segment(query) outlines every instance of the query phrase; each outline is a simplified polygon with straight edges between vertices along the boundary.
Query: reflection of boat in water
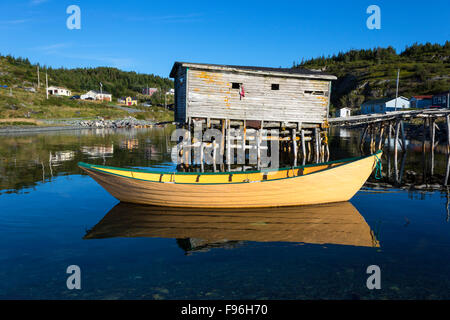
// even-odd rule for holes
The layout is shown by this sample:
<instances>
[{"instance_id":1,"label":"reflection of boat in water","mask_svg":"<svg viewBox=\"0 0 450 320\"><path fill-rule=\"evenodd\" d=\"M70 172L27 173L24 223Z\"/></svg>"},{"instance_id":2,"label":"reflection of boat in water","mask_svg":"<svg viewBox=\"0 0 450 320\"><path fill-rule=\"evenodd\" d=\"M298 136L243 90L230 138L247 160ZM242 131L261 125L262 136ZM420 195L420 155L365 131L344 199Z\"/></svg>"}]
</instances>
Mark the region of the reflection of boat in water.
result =
<instances>
[{"instance_id":1,"label":"reflection of boat in water","mask_svg":"<svg viewBox=\"0 0 450 320\"><path fill-rule=\"evenodd\" d=\"M96 239L118 237L143 237L176 238L180 246L189 251L199 248L229 245L233 246L238 241L273 242L300 242L316 244L335 244L372 247L378 247L379 244L369 226L354 206L349 202L309 206L250 209L203 209L148 206L120 203L113 208L100 222L87 232L84 239Z\"/></svg>"},{"instance_id":2,"label":"reflection of boat in water","mask_svg":"<svg viewBox=\"0 0 450 320\"><path fill-rule=\"evenodd\" d=\"M180 172L171 173L154 170L126 169L79 163L80 167L116 198L124 202L176 207L221 208L274 207L328 203L349 200L360 189L375 167L381 155L381 150L375 154L363 157L276 170L262 171L206 173Z\"/></svg>"}]
</instances>

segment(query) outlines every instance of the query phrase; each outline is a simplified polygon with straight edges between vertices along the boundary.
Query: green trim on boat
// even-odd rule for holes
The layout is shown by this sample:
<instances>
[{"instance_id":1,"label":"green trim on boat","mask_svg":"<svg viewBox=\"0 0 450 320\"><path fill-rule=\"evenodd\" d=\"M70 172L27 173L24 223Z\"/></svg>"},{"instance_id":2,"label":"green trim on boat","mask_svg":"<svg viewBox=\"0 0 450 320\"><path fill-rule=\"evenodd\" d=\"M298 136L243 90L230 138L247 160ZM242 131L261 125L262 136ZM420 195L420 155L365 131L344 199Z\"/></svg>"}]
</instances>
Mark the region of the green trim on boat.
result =
<instances>
[{"instance_id":1,"label":"green trim on boat","mask_svg":"<svg viewBox=\"0 0 450 320\"><path fill-rule=\"evenodd\" d=\"M249 174L253 173L270 172L282 171L299 169L324 165L327 165L344 162L352 162L356 160L360 160L366 158L382 153L382 150L379 150L375 153L370 155L359 157L354 157L350 158L319 163L293 167L287 167L275 169L259 170L249 171L235 172L231 171L223 172L171 172L157 171L149 169L144 169L124 168L105 166L85 163L83 162L78 162L78 166L90 169L109 169L123 171L144 173L161 174L184 175L227 175L231 174L235 175L242 174Z\"/></svg>"}]
</instances>

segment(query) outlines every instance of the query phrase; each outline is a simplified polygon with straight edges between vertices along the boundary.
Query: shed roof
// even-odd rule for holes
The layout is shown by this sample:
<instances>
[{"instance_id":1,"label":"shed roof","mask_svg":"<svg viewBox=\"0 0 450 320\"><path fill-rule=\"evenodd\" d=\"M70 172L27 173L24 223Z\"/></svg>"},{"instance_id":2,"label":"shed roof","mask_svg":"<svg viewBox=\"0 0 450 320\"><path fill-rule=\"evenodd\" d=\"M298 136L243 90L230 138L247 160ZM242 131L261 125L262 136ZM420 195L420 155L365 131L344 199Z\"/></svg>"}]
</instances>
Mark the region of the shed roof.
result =
<instances>
[{"instance_id":1,"label":"shed roof","mask_svg":"<svg viewBox=\"0 0 450 320\"><path fill-rule=\"evenodd\" d=\"M336 80L337 77L322 71L311 70L307 69L297 68L277 68L267 67L245 66L228 65L212 64L198 63L180 62L175 62L172 69L170 73L170 78L176 78L176 73L179 67L183 67L203 69L216 70L228 71L243 72L259 74L270 75L277 75L304 78L312 78L330 80Z\"/></svg>"},{"instance_id":2,"label":"shed roof","mask_svg":"<svg viewBox=\"0 0 450 320\"><path fill-rule=\"evenodd\" d=\"M416 100L431 99L432 99L432 95L421 95L417 96L414 96L410 99L415 98Z\"/></svg>"},{"instance_id":3,"label":"shed roof","mask_svg":"<svg viewBox=\"0 0 450 320\"><path fill-rule=\"evenodd\" d=\"M372 104L380 104L385 103L389 101L395 100L397 98L385 97L387 98L383 98L371 100L366 101L361 105ZM399 96L398 99L402 99L410 101L408 99L402 96Z\"/></svg>"}]
</instances>

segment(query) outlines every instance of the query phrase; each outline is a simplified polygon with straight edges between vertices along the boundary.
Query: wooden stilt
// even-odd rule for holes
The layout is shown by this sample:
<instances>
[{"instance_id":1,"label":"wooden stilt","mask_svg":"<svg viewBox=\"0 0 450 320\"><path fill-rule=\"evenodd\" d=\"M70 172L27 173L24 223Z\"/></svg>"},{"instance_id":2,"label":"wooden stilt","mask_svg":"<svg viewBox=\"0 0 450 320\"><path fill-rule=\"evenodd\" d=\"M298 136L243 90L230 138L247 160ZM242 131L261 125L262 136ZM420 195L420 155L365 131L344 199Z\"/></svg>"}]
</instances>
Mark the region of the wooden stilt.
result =
<instances>
[{"instance_id":1,"label":"wooden stilt","mask_svg":"<svg viewBox=\"0 0 450 320\"><path fill-rule=\"evenodd\" d=\"M434 173L434 158L435 140L435 133L436 129L435 124L436 119L435 118L431 118L430 121L430 135L431 143L430 141L431 153L431 165L430 172L432 176Z\"/></svg>"},{"instance_id":2,"label":"wooden stilt","mask_svg":"<svg viewBox=\"0 0 450 320\"><path fill-rule=\"evenodd\" d=\"M401 162L399 178L399 183L403 182L402 181L404 170L407 154L407 152L403 152L402 154L402 158Z\"/></svg>"},{"instance_id":3,"label":"wooden stilt","mask_svg":"<svg viewBox=\"0 0 450 320\"><path fill-rule=\"evenodd\" d=\"M368 125L370 126L369 130L370 138L370 153L373 153L374 137L374 125Z\"/></svg>"},{"instance_id":4,"label":"wooden stilt","mask_svg":"<svg viewBox=\"0 0 450 320\"><path fill-rule=\"evenodd\" d=\"M302 162L304 166L306 162L306 153L305 138L304 131L305 130L301 129L301 136L302 152Z\"/></svg>"},{"instance_id":5,"label":"wooden stilt","mask_svg":"<svg viewBox=\"0 0 450 320\"><path fill-rule=\"evenodd\" d=\"M239 151L238 152L239 155L238 160L239 163L244 165L245 167L246 159L245 160L246 152L246 122L244 119L243 128L243 129L241 133L242 137L241 144L241 150Z\"/></svg>"},{"instance_id":6,"label":"wooden stilt","mask_svg":"<svg viewBox=\"0 0 450 320\"><path fill-rule=\"evenodd\" d=\"M382 149L383 142L384 126L381 122L380 124L380 137L378 145L378 150Z\"/></svg>"},{"instance_id":7,"label":"wooden stilt","mask_svg":"<svg viewBox=\"0 0 450 320\"><path fill-rule=\"evenodd\" d=\"M317 127L314 129L315 133L315 160L317 164L319 161L319 140L320 142L319 131Z\"/></svg>"},{"instance_id":8,"label":"wooden stilt","mask_svg":"<svg viewBox=\"0 0 450 320\"><path fill-rule=\"evenodd\" d=\"M224 152L225 132L226 124L227 120L222 120L222 134L221 138L220 153L223 158Z\"/></svg>"},{"instance_id":9,"label":"wooden stilt","mask_svg":"<svg viewBox=\"0 0 450 320\"><path fill-rule=\"evenodd\" d=\"M227 150L226 159L228 170L229 171L230 171L231 161L232 163L231 154L231 135L230 137L231 131L230 120L227 120L226 123L227 126L226 131L226 137L227 141L226 142L226 146Z\"/></svg>"},{"instance_id":10,"label":"wooden stilt","mask_svg":"<svg viewBox=\"0 0 450 320\"><path fill-rule=\"evenodd\" d=\"M400 125L401 127L400 121L397 121L396 124L395 128L394 147L394 164L395 178L395 182L398 182L398 142L400 130Z\"/></svg>"},{"instance_id":11,"label":"wooden stilt","mask_svg":"<svg viewBox=\"0 0 450 320\"><path fill-rule=\"evenodd\" d=\"M216 172L217 170L216 164L217 162L217 144L214 139L212 146L213 144L213 171Z\"/></svg>"},{"instance_id":12,"label":"wooden stilt","mask_svg":"<svg viewBox=\"0 0 450 320\"><path fill-rule=\"evenodd\" d=\"M321 146L321 162L325 162L325 146L323 143Z\"/></svg>"},{"instance_id":13,"label":"wooden stilt","mask_svg":"<svg viewBox=\"0 0 450 320\"><path fill-rule=\"evenodd\" d=\"M360 143L360 149L362 153L364 149L364 140L369 128L369 125L366 125L361 136Z\"/></svg>"},{"instance_id":14,"label":"wooden stilt","mask_svg":"<svg viewBox=\"0 0 450 320\"><path fill-rule=\"evenodd\" d=\"M256 145L257 151L257 166L259 171L261 164L261 130L259 130L256 135L256 141L257 147Z\"/></svg>"},{"instance_id":15,"label":"wooden stilt","mask_svg":"<svg viewBox=\"0 0 450 320\"><path fill-rule=\"evenodd\" d=\"M307 160L308 162L311 161L312 148L311 145L312 141L310 141L312 140L308 141L307 146Z\"/></svg>"},{"instance_id":16,"label":"wooden stilt","mask_svg":"<svg viewBox=\"0 0 450 320\"><path fill-rule=\"evenodd\" d=\"M326 145L327 154L326 159L327 163L328 162L330 158L330 152L328 142Z\"/></svg>"},{"instance_id":17,"label":"wooden stilt","mask_svg":"<svg viewBox=\"0 0 450 320\"><path fill-rule=\"evenodd\" d=\"M205 145L202 141L201 143L200 150L200 158L201 172L204 172L204 151Z\"/></svg>"},{"instance_id":18,"label":"wooden stilt","mask_svg":"<svg viewBox=\"0 0 450 320\"><path fill-rule=\"evenodd\" d=\"M400 124L402 140L402 151L405 152L406 150L406 139L404 131L404 127L403 120L400 120Z\"/></svg>"},{"instance_id":19,"label":"wooden stilt","mask_svg":"<svg viewBox=\"0 0 450 320\"><path fill-rule=\"evenodd\" d=\"M427 120L425 117L423 120L423 129L422 146L422 150L424 154L425 152L426 136L426 128Z\"/></svg>"},{"instance_id":20,"label":"wooden stilt","mask_svg":"<svg viewBox=\"0 0 450 320\"><path fill-rule=\"evenodd\" d=\"M294 162L294 166L297 166L297 143L296 128L292 129L292 142L293 146Z\"/></svg>"},{"instance_id":21,"label":"wooden stilt","mask_svg":"<svg viewBox=\"0 0 450 320\"><path fill-rule=\"evenodd\" d=\"M447 154L450 154L450 115L448 115L446 116L447 138Z\"/></svg>"}]
</instances>

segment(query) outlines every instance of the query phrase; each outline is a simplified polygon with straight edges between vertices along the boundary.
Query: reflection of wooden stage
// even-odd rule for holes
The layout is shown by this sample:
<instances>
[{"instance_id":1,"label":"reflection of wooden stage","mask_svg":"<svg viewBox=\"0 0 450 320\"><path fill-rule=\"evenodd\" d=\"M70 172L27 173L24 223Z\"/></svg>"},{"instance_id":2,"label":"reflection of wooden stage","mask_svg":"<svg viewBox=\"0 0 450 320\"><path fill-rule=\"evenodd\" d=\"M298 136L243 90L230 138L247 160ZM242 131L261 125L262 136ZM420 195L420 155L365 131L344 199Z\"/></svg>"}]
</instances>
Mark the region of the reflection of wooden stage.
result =
<instances>
[{"instance_id":1,"label":"reflection of wooden stage","mask_svg":"<svg viewBox=\"0 0 450 320\"><path fill-rule=\"evenodd\" d=\"M316 244L335 244L372 247L380 246L369 226L354 206L349 202L338 203L310 206L251 209L207 209L179 208L148 206L120 203L113 208L100 222L87 232L84 239L95 239L117 237L151 237L185 239L200 239L202 244L231 242L241 240L263 242L300 242Z\"/></svg>"}]
</instances>

